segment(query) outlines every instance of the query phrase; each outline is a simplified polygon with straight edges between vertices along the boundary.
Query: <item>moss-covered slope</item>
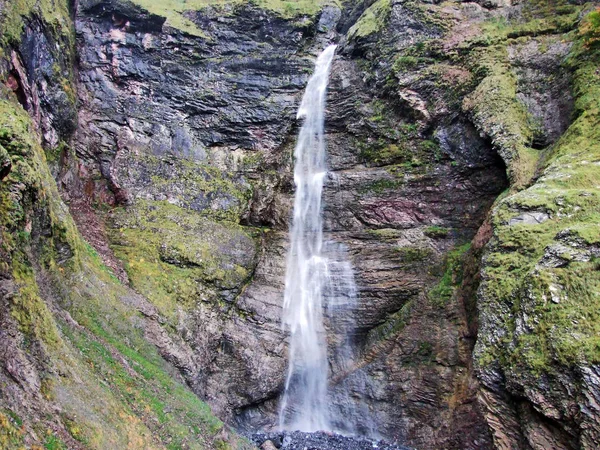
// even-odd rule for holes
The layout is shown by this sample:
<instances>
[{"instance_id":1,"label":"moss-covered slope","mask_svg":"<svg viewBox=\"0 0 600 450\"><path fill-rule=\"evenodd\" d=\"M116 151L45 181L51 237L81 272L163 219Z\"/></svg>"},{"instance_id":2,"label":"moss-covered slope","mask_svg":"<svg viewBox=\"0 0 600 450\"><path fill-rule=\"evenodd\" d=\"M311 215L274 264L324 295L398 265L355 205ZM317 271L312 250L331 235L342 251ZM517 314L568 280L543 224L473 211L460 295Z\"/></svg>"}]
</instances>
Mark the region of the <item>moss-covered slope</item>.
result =
<instances>
[{"instance_id":1,"label":"moss-covered slope","mask_svg":"<svg viewBox=\"0 0 600 450\"><path fill-rule=\"evenodd\" d=\"M92 248L82 240L66 206L61 200L42 148L34 102L29 102L27 79L14 68L15 54L27 64L27 55L15 52L21 40L19 20L24 21L48 37L60 40L73 34L65 1L51 5L43 1L10 3L3 11L2 22L3 36L2 89L0 96L0 146L2 150L3 168L0 184L1 235L0 240L0 340L0 448L116 448L245 448L247 444L232 434L188 388L148 339L148 331L159 318L145 299L119 283ZM33 118L22 107L28 108Z\"/></svg>"},{"instance_id":2,"label":"moss-covered slope","mask_svg":"<svg viewBox=\"0 0 600 450\"><path fill-rule=\"evenodd\" d=\"M561 66L570 74L574 105L570 126L555 143L542 149L532 148L536 127L522 100L523 90L514 67L506 66L508 55L490 64L488 74L465 104L473 111L475 122L491 136L508 165L512 176L512 190L498 200L492 211L493 234L484 258L478 300L480 327L475 359L484 387L482 394L497 445L531 445L538 449L541 441L556 448L594 448L600 428L598 411L588 403L597 391L593 374L600 362L600 267L598 261L600 254L600 170L600 78L598 74L600 50L584 36L589 23L590 6L550 5L525 4L524 10L536 13L529 18L522 12L520 21L503 20L502 25L489 28L483 38L495 40L493 51L476 52L487 65L486 55L500 54L535 41L540 52L559 42L572 46ZM496 417L513 415L525 425L511 429L511 418L498 425ZM534 417L539 413L550 422L542 427ZM504 392L510 392L509 413L499 405L508 404Z\"/></svg>"}]
</instances>

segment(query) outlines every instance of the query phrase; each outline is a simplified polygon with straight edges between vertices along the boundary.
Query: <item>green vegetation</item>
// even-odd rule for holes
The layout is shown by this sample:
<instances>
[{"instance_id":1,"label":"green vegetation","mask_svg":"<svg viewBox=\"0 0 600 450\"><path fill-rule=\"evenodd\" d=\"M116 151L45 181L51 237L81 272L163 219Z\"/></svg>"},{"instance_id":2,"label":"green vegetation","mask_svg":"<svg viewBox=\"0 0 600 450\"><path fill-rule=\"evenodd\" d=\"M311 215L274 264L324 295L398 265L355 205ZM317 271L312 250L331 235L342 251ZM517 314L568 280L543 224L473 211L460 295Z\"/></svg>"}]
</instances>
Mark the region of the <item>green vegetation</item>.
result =
<instances>
[{"instance_id":1,"label":"green vegetation","mask_svg":"<svg viewBox=\"0 0 600 450\"><path fill-rule=\"evenodd\" d=\"M40 354L41 378L40 401L50 401L61 410L61 415L19 419L15 414L0 412L0 448L21 448L24 434L35 430L39 446L48 449L66 448L65 433L88 448L184 448L211 449L225 446L223 426L191 391L171 375L172 369L144 337L144 320L130 302L133 293L118 283L91 247L82 241L65 205L61 201L29 117L10 93L2 92L5 98L0 100L0 143L11 159L12 169L0 185L0 271L3 277L14 281L15 293L8 301L12 318L22 334L19 344L26 353L33 347ZM233 436L227 440L237 449L247 445ZM253 249L253 241L241 234L238 239L248 239ZM204 276L211 271L202 266Z\"/></svg>"},{"instance_id":2,"label":"green vegetation","mask_svg":"<svg viewBox=\"0 0 600 450\"><path fill-rule=\"evenodd\" d=\"M72 28L67 0L10 0L9 7L4 7L0 12L0 48L12 43L18 43L20 40L25 18L35 15L42 17L53 31L66 37L71 36Z\"/></svg>"},{"instance_id":3,"label":"green vegetation","mask_svg":"<svg viewBox=\"0 0 600 450\"><path fill-rule=\"evenodd\" d=\"M55 326L47 306L40 297L34 273L28 258L24 252L29 243L30 230L27 229L28 211L36 201L40 205L50 203L52 217L59 217L64 213L58 201L48 197L54 194L58 200L58 193L49 183L53 182L41 153L37 151L32 126L28 115L21 108L6 100L0 100L0 143L7 151L12 161L12 170L0 185L0 211L1 239L0 254L5 255L2 259L2 272L11 272L17 287L17 293L11 300L11 312L23 332L36 338L50 346L55 346L59 340ZM59 249L66 253L72 253L73 249L69 247L68 237L76 230L73 223L60 223L52 222L52 232L41 259Z\"/></svg>"},{"instance_id":4,"label":"green vegetation","mask_svg":"<svg viewBox=\"0 0 600 450\"><path fill-rule=\"evenodd\" d=\"M397 247L396 250L400 257L403 262L410 263L415 263L425 261L429 259L432 256L433 252L431 249L422 247Z\"/></svg>"},{"instance_id":5,"label":"green vegetation","mask_svg":"<svg viewBox=\"0 0 600 450\"><path fill-rule=\"evenodd\" d=\"M528 147L534 136L530 116L524 104L517 99L517 83L516 76L509 66L506 45L495 47L485 47L474 51L472 57L477 70L486 75L472 94L465 98L463 107L472 114L475 124L487 133L507 165L511 184L515 188L521 188L527 185L534 175L539 156L539 152Z\"/></svg>"},{"instance_id":6,"label":"green vegetation","mask_svg":"<svg viewBox=\"0 0 600 450\"><path fill-rule=\"evenodd\" d=\"M59 437L52 433L47 435L44 445L44 449L49 450L68 450L68 448L65 444Z\"/></svg>"},{"instance_id":7,"label":"green vegetation","mask_svg":"<svg viewBox=\"0 0 600 450\"><path fill-rule=\"evenodd\" d=\"M23 439L25 434L21 428L22 423L19 423L12 418L11 414L6 414L0 410L0 448L9 450L25 448Z\"/></svg>"},{"instance_id":8,"label":"green vegetation","mask_svg":"<svg viewBox=\"0 0 600 450\"><path fill-rule=\"evenodd\" d=\"M235 223L239 222L252 195L252 186L234 181L232 176L225 174L217 167L181 158L159 158L152 155L131 155L132 164L137 163L144 166L147 171L153 174L151 186L154 192L162 194L169 193L172 202L176 201L178 205L193 210L195 204L201 202L203 207L194 208L200 210L198 214L210 219Z\"/></svg>"},{"instance_id":9,"label":"green vegetation","mask_svg":"<svg viewBox=\"0 0 600 450\"><path fill-rule=\"evenodd\" d=\"M531 144L537 132L538 125L528 112L525 106L517 97L517 81L516 76L510 65L508 55L508 45L516 43L517 38L569 32L577 27L581 7L559 2L538 3L534 0L525 2L521 14L509 20L503 17L493 18L483 24L481 32L478 36L466 42L461 50L469 50L468 63L472 70L481 80L475 91L464 100L463 108L471 114L477 127L488 135L507 165L512 188L517 190L528 186L535 175L541 155L539 151L531 148Z\"/></svg>"},{"instance_id":10,"label":"green vegetation","mask_svg":"<svg viewBox=\"0 0 600 450\"><path fill-rule=\"evenodd\" d=\"M358 191L363 194L368 194L373 193L379 195L383 194L385 191L390 190L396 189L400 187L404 184L403 180L397 179L379 179L369 183Z\"/></svg>"},{"instance_id":11,"label":"green vegetation","mask_svg":"<svg viewBox=\"0 0 600 450\"><path fill-rule=\"evenodd\" d=\"M383 229L368 230L369 234L377 238L385 240L398 239L403 233L399 230L388 228Z\"/></svg>"},{"instance_id":12,"label":"green vegetation","mask_svg":"<svg viewBox=\"0 0 600 450\"><path fill-rule=\"evenodd\" d=\"M442 227L436 225L425 227L424 234L427 236L435 239L444 238L448 236L450 231L448 228Z\"/></svg>"},{"instance_id":13,"label":"green vegetation","mask_svg":"<svg viewBox=\"0 0 600 450\"><path fill-rule=\"evenodd\" d=\"M600 6L594 11L593 11L587 15L581 26L580 30L580 34L583 40L584 45L589 48L598 45L598 42L600 42Z\"/></svg>"},{"instance_id":14,"label":"green vegetation","mask_svg":"<svg viewBox=\"0 0 600 450\"><path fill-rule=\"evenodd\" d=\"M469 242L447 253L444 264L445 268L442 278L436 286L429 291L428 296L431 301L437 306L442 307L448 303L454 294L455 290L462 282L463 272L462 268L465 254L472 248Z\"/></svg>"},{"instance_id":15,"label":"green vegetation","mask_svg":"<svg viewBox=\"0 0 600 450\"><path fill-rule=\"evenodd\" d=\"M406 327L413 311L414 305L414 301L407 301L401 308L401 309L389 315L383 323L369 331L366 338L366 348L372 347L395 336Z\"/></svg>"},{"instance_id":16,"label":"green vegetation","mask_svg":"<svg viewBox=\"0 0 600 450\"><path fill-rule=\"evenodd\" d=\"M359 148L361 158L370 162L378 164L383 164L405 160L411 160L412 155L409 147L401 143L387 143L382 139L373 143L361 144Z\"/></svg>"},{"instance_id":17,"label":"green vegetation","mask_svg":"<svg viewBox=\"0 0 600 450\"><path fill-rule=\"evenodd\" d=\"M65 335L69 340L81 353L86 364L94 371L101 375L109 386L112 394L121 403L128 406L119 414L122 420L133 425L139 425L139 417L150 428L154 439L159 438L165 442L169 442L168 448L207 448L203 442L207 437L218 434L224 425L212 415L209 407L182 385L176 382L163 368L164 364L154 350L145 342L138 338L135 347L128 345L116 336L105 332L97 317L93 317L84 324L100 339L92 337L87 333L65 327ZM88 435L85 430L72 426L68 429L76 440L92 443L96 438ZM151 437L149 432L139 438L146 441Z\"/></svg>"},{"instance_id":18,"label":"green vegetation","mask_svg":"<svg viewBox=\"0 0 600 450\"><path fill-rule=\"evenodd\" d=\"M485 365L496 359L508 367L526 373L539 374L552 369L554 363L569 366L582 362L592 364L600 362L600 272L597 261L589 257L577 260L574 256L600 240L598 225L600 218L600 171L596 170L600 159L600 77L597 71L600 61L600 50L586 41L585 32L589 20L583 20L578 34L570 34L575 40L567 64L574 74L575 114L572 124L544 158L541 175L532 186L498 201L493 216L495 232L490 253L486 258L482 288L483 306L497 312L508 333L502 342L484 342L484 350L479 356L479 365ZM523 211L543 211L550 217L541 223L509 225L509 220L520 215ZM559 244L566 248L559 256L562 263L557 265L542 263L550 247ZM517 332L517 320L521 320L520 329L526 332Z\"/></svg>"},{"instance_id":19,"label":"green vegetation","mask_svg":"<svg viewBox=\"0 0 600 450\"><path fill-rule=\"evenodd\" d=\"M113 215L114 228L110 232L110 238L116 255L125 262L125 268L134 287L154 303L165 316L174 318L179 307L190 308L201 300L217 302L216 290L240 288L250 275L255 247L253 239L243 228L235 223L223 221L217 222L203 217L197 212L173 205L165 201L161 202L140 200L133 206L116 210Z\"/></svg>"},{"instance_id":20,"label":"green vegetation","mask_svg":"<svg viewBox=\"0 0 600 450\"><path fill-rule=\"evenodd\" d=\"M348 32L349 39L358 38L363 38L378 32L385 27L389 19L392 5L391 0L378 0L368 8L367 8L356 23L352 26Z\"/></svg>"},{"instance_id":21,"label":"green vegetation","mask_svg":"<svg viewBox=\"0 0 600 450\"><path fill-rule=\"evenodd\" d=\"M402 124L396 128L384 130L387 134L387 138L381 137L376 140L362 141L358 141L356 145L359 151L361 159L370 164L379 166L383 165L400 164L403 168L408 169L419 167L424 165L425 161L430 161L439 160L441 156L439 145L434 141L419 137L417 129L414 124ZM383 114L370 118L377 122L384 122Z\"/></svg>"}]
</instances>

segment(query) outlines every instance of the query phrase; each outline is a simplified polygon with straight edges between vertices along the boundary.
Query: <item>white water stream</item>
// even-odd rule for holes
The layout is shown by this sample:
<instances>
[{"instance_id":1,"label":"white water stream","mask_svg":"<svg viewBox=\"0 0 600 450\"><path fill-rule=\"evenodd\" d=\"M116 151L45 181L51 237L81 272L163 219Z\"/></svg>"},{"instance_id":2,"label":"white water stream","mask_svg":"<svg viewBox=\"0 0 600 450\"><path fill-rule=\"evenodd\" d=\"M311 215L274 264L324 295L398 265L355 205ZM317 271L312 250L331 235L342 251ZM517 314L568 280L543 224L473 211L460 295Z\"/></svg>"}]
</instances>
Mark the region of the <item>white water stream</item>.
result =
<instances>
[{"instance_id":1,"label":"white water stream","mask_svg":"<svg viewBox=\"0 0 600 450\"><path fill-rule=\"evenodd\" d=\"M284 394L281 402L279 424L281 429L308 431L330 430L332 419L329 415L328 400L328 345L324 322L324 307L329 313L355 302L356 294L353 274L350 264L337 258L340 252L331 251L332 245L323 245L322 195L324 182L327 175L324 135L324 114L328 77L336 46L332 45L325 49L317 59L315 70L307 85L297 116L304 119L294 152L295 161L294 180L296 187L291 242L287 262L286 283L283 310L283 324L290 332L289 364ZM343 359L347 359L343 353L349 353L346 347L346 338L343 342L338 342L336 352Z\"/></svg>"}]
</instances>

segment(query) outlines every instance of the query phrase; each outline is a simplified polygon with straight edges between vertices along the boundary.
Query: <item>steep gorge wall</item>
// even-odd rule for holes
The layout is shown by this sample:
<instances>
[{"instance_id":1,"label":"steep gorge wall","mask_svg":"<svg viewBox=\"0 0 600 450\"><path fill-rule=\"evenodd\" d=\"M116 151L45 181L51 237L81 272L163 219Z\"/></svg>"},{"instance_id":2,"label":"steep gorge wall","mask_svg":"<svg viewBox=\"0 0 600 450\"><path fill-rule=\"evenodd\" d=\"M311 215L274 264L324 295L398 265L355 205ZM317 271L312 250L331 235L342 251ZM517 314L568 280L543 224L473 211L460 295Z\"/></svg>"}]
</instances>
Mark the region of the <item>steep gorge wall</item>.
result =
<instances>
[{"instance_id":1,"label":"steep gorge wall","mask_svg":"<svg viewBox=\"0 0 600 450\"><path fill-rule=\"evenodd\" d=\"M62 200L49 167L57 168L69 150L69 143L76 126L74 29L66 2L56 1L1 3L0 104L0 155L2 159L0 194L1 215L0 322L0 447L8 449L25 448L69 449L88 448L250 448L249 444L228 430L185 384L174 368L160 357L155 344L178 346L160 327L158 313L149 302L120 282L102 262L95 250L81 238L67 207Z\"/></svg>"},{"instance_id":2,"label":"steep gorge wall","mask_svg":"<svg viewBox=\"0 0 600 450\"><path fill-rule=\"evenodd\" d=\"M370 431L422 448L593 448L598 424L594 318L598 299L594 218L597 105L594 48L584 47L576 29L589 6L475 3L434 4L385 0L336 4L312 2L195 3L183 12L149 0L80 0L68 46L77 48L78 63L73 73L73 53L62 53L63 79L48 71L41 80L23 82L23 73L44 74L44 70L22 69L7 56L4 72L12 103L42 97L37 110L25 104L41 132L49 165L81 233L96 251L72 235L77 260L89 261L68 270L49 262L34 266L41 301L67 322L59 322L60 335L93 370L111 370L108 384L117 404L138 420L127 439L119 427L113 437L147 449L143 436L161 445L230 439L220 427L187 431L176 427L188 409L197 410L183 389L173 408L160 384L131 398L131 391L140 388L118 371L146 370L118 345L120 334L161 373L166 363L154 357L154 347L176 369L166 369L212 406L218 416L242 428L273 426L288 353L279 322L292 187L291 158L296 130L295 109L317 53L332 40L340 43L330 85L326 126L331 173L325 191L326 238L354 263L360 293L355 340L360 356L348 371L331 360L336 411ZM105 437L76 437L81 426L68 411L50 427L71 445L102 447ZM31 55L21 43L22 67L47 54L58 55L50 44ZM85 343L71 336L71 316L88 331ZM17 34L4 44L48 41ZM557 176L563 171L582 186L567 185ZM34 229L24 217L14 229ZM29 443L45 439L30 433L23 436ZM54 394L43 405L63 404ZM39 231L37 243L47 241L48 232ZM374 427L360 419L367 409ZM11 412L23 415L21 408L8 403ZM26 349L32 362L42 358ZM349 391L358 409L346 402ZM157 399L141 409L147 396ZM101 426L113 423L102 416Z\"/></svg>"},{"instance_id":3,"label":"steep gorge wall","mask_svg":"<svg viewBox=\"0 0 600 450\"><path fill-rule=\"evenodd\" d=\"M287 224L291 194L291 158L296 104L310 72L312 58L335 34L337 22L345 15L332 6L308 18L285 19L256 6L238 6L227 10L208 8L188 16L202 31L203 37L190 37L168 28L149 28L147 14L115 2L82 3L78 18L82 104L77 149L86 173L100 172L90 192L124 205L106 215L114 254L123 260L132 285L158 307L168 331L183 336L192 351L191 358L175 361L194 390L213 405L218 413L243 427L272 426L285 371L287 350L279 325ZM444 261L446 253L467 243L475 234L493 200L505 186L503 163L454 106L456 116L444 121L446 112L426 123L370 80L368 62L345 51L334 65L328 106L328 145L332 172L325 194L327 239L339 243L355 264L360 296L356 341L363 355L349 373L338 373L336 390L349 391L372 413L378 434L426 446L455 439L455 426L480 420L481 426L450 445L477 445L488 437L473 400L475 393L470 367L470 341L464 309L458 301L449 302L455 280L448 280L461 252L454 250L452 263ZM398 30L389 46L405 40L404 23L389 23L381 16L381 27ZM447 151L456 151L464 159L454 163L437 142L436 133L445 133ZM421 39L439 35L440 31L421 23ZM346 416L361 413L342 402L338 406ZM439 411L453 398L454 405L443 417ZM358 46L352 28L347 46ZM470 133L471 142L460 142L461 135ZM445 274L445 284L430 294ZM172 360L168 346L162 353Z\"/></svg>"}]
</instances>

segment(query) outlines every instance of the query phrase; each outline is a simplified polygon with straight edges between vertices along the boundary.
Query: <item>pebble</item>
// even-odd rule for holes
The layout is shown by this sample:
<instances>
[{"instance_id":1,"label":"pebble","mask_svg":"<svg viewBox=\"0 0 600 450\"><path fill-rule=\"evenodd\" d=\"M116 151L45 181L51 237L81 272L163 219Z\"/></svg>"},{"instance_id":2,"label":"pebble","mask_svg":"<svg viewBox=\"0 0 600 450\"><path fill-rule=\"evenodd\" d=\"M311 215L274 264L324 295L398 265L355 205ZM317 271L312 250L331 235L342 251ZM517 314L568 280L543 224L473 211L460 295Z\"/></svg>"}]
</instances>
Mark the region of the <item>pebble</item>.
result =
<instances>
[{"instance_id":1,"label":"pebble","mask_svg":"<svg viewBox=\"0 0 600 450\"><path fill-rule=\"evenodd\" d=\"M371 450L375 449L380 450L412 450L408 447L394 444L381 440L371 440L366 438L343 436L335 433L327 432L314 432L310 433L297 431L291 432L258 432L248 437L257 447L265 449L292 450Z\"/></svg>"}]
</instances>

